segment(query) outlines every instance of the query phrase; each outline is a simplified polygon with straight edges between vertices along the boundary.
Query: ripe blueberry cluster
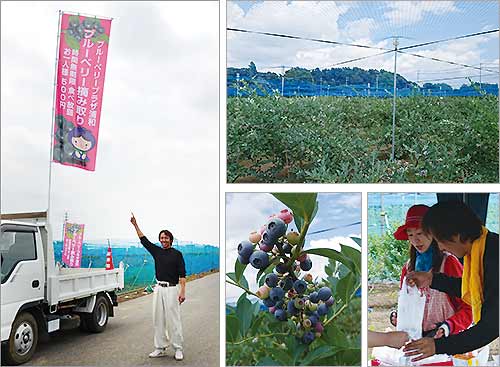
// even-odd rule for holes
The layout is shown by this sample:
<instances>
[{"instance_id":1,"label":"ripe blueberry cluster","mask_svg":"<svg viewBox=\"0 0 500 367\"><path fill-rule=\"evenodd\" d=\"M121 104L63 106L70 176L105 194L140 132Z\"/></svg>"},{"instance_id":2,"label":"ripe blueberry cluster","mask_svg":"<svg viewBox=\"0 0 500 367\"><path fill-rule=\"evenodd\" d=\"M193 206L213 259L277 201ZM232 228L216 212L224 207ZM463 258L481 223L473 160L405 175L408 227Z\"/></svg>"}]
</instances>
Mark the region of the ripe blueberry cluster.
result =
<instances>
[{"instance_id":1,"label":"ripe blueberry cluster","mask_svg":"<svg viewBox=\"0 0 500 367\"><path fill-rule=\"evenodd\" d=\"M92 37L98 35L96 36L103 34L105 31L98 19L89 18L85 18L81 24L78 17L72 17L69 22L68 29L67 27L66 33L70 36L74 38L79 42L84 38L85 32L93 32Z\"/></svg>"},{"instance_id":2,"label":"ripe blueberry cluster","mask_svg":"<svg viewBox=\"0 0 500 367\"><path fill-rule=\"evenodd\" d=\"M238 246L238 261L243 264L249 264L258 269L267 269L272 263L274 267L273 272L266 275L263 286L257 290L256 295L262 299L264 304L275 317L281 321L292 320L296 326L296 335L304 344L309 344L316 338L320 337L323 331L323 325L320 319L327 314L334 301L331 290L323 284L314 284L312 274L306 274L299 280L300 270L309 271L312 267L312 261L306 253L301 252L300 239L299 233L292 231L286 233L288 224L294 219L292 213L285 209L277 215L271 216L267 224L262 227L260 233L252 232L249 237L249 241L242 241Z\"/></svg>"}]
</instances>

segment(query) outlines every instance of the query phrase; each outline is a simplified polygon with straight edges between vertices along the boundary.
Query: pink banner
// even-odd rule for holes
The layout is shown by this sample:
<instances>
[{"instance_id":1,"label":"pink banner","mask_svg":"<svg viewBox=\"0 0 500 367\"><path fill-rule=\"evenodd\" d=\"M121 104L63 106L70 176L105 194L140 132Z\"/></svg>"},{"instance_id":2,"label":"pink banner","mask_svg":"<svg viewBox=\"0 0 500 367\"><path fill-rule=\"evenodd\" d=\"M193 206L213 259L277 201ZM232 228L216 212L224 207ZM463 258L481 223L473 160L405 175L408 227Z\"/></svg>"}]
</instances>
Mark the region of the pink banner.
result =
<instances>
[{"instance_id":1,"label":"pink banner","mask_svg":"<svg viewBox=\"0 0 500 367\"><path fill-rule=\"evenodd\" d=\"M66 222L64 232L64 238L62 258L63 263L73 268L77 268L81 267L82 248L83 242L83 238L84 224L74 224Z\"/></svg>"},{"instance_id":2,"label":"pink banner","mask_svg":"<svg viewBox=\"0 0 500 367\"><path fill-rule=\"evenodd\" d=\"M61 21L55 104L53 152L53 161L66 165L77 167L91 171L95 171L99 127L108 47L111 24L111 20L67 14L62 13Z\"/></svg>"}]
</instances>

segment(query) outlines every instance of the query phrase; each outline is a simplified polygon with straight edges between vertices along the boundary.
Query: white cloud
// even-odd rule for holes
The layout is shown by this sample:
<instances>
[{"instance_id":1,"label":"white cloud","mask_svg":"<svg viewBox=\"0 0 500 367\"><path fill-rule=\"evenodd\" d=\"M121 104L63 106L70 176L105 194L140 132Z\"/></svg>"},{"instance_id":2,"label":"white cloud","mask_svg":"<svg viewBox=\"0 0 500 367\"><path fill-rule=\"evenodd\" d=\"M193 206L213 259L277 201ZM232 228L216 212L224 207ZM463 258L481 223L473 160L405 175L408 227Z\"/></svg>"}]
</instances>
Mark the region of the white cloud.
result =
<instances>
[{"instance_id":1,"label":"white cloud","mask_svg":"<svg viewBox=\"0 0 500 367\"><path fill-rule=\"evenodd\" d=\"M452 12L456 12L460 10L455 5L455 1L394 1L386 3L389 10L385 13L385 17L397 26L402 25L410 25L418 23L427 15L431 14L436 15L444 15Z\"/></svg>"},{"instance_id":2,"label":"white cloud","mask_svg":"<svg viewBox=\"0 0 500 367\"><path fill-rule=\"evenodd\" d=\"M375 20L371 18L364 18L349 22L346 27L346 32L349 39L368 39L372 33L378 26Z\"/></svg>"},{"instance_id":3,"label":"white cloud","mask_svg":"<svg viewBox=\"0 0 500 367\"><path fill-rule=\"evenodd\" d=\"M351 5L344 3L340 5L334 2L314 1L294 1L290 2L278 1L267 1L253 5L245 15L241 9L235 2L228 2L227 23L228 27L293 35L323 39L337 39L340 34L337 23L339 16L347 11ZM229 31L227 41L228 56L227 65L245 67L252 59L258 66L294 65L296 55L311 47L311 42L291 40L248 34L243 34ZM233 46L237 43L237 50L233 50ZM317 43L313 48L320 48ZM262 59L257 55L265 55Z\"/></svg>"}]
</instances>

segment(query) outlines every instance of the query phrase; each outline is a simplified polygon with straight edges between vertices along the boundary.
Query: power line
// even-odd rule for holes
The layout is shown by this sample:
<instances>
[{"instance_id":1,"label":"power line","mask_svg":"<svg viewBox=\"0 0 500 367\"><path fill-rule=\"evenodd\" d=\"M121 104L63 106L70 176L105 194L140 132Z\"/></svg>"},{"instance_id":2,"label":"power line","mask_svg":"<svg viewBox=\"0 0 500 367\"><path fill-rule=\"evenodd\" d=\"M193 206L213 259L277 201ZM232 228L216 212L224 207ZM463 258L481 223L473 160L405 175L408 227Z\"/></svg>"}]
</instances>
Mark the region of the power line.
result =
<instances>
[{"instance_id":1,"label":"power line","mask_svg":"<svg viewBox=\"0 0 500 367\"><path fill-rule=\"evenodd\" d=\"M496 30L492 30L470 34L462 36L454 37L446 39L434 41L427 42L413 45L400 48L399 51L403 50L420 47L429 45L434 44L456 40L468 38L481 35L493 33L499 31L499 29L494 29Z\"/></svg>"},{"instance_id":2,"label":"power line","mask_svg":"<svg viewBox=\"0 0 500 367\"><path fill-rule=\"evenodd\" d=\"M394 50L389 50L384 52L371 55L348 60L337 63L334 64L329 66L331 68L336 66L345 64L349 63L366 59L373 57L382 55L394 52Z\"/></svg>"},{"instance_id":3,"label":"power line","mask_svg":"<svg viewBox=\"0 0 500 367\"><path fill-rule=\"evenodd\" d=\"M344 43L336 41L309 38L275 33L254 31L234 28L227 28L228 31L232 31L253 34L257 34L290 39L303 40L316 42L330 44L341 45L362 48L383 50L384 53L362 57L334 64L331 67L365 59L387 53L393 52L395 50L364 45ZM461 39L489 33L498 32L498 28L497 30L493 30L460 36L449 39L442 40L409 46L398 49L398 52L420 58L429 59L434 61L441 62L468 68L472 68L477 70L481 70L481 68L465 64L440 59L401 51L402 50L418 47L428 44L433 44L441 42L449 41L453 39ZM484 68L483 70L491 72L496 72L492 70Z\"/></svg>"},{"instance_id":4,"label":"power line","mask_svg":"<svg viewBox=\"0 0 500 367\"><path fill-rule=\"evenodd\" d=\"M338 226L325 229L312 232L308 233L308 235L318 234L321 233L334 230L337 229L344 228L352 226L361 224L361 222L356 222L348 224L339 226Z\"/></svg>"},{"instance_id":5,"label":"power line","mask_svg":"<svg viewBox=\"0 0 500 367\"><path fill-rule=\"evenodd\" d=\"M457 68L449 69L444 69L433 71L425 71L419 70L419 74L440 74L455 73L463 70L463 67L455 67ZM500 73L497 71L489 71L491 72ZM484 68L481 69L485 70Z\"/></svg>"},{"instance_id":6,"label":"power line","mask_svg":"<svg viewBox=\"0 0 500 367\"><path fill-rule=\"evenodd\" d=\"M479 76L485 77L492 76L495 74L484 74L480 75L473 75L457 77L442 78L436 79L419 80L420 83L434 81L452 80L469 78L476 77L481 77Z\"/></svg>"},{"instance_id":7,"label":"power line","mask_svg":"<svg viewBox=\"0 0 500 367\"><path fill-rule=\"evenodd\" d=\"M470 68L478 70L483 70L491 72L496 72L494 71L489 69L476 67L471 65L463 64L451 61L444 60L432 57L425 56L417 54L409 53L398 50L397 52L399 52L403 54L409 55L420 58L429 59L434 61L456 65L468 68Z\"/></svg>"},{"instance_id":8,"label":"power line","mask_svg":"<svg viewBox=\"0 0 500 367\"><path fill-rule=\"evenodd\" d=\"M389 49L363 45L346 43L335 41L326 40L310 38L296 36L281 34L267 32L263 32L248 30L232 28L227 28L228 31L232 31L253 34L265 35L270 36L284 38L310 41L322 43L339 45L355 47L362 48L371 49L375 49L387 51Z\"/></svg>"}]
</instances>

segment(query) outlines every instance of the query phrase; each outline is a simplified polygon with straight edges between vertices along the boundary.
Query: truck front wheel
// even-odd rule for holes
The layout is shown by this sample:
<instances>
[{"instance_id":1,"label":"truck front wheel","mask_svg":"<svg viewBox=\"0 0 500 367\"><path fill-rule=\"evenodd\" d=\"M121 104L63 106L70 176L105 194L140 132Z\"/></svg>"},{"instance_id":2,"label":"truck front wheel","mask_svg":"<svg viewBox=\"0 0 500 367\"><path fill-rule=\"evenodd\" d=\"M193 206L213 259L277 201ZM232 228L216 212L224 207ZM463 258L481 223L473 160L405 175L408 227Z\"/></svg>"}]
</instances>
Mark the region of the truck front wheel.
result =
<instances>
[{"instance_id":1,"label":"truck front wheel","mask_svg":"<svg viewBox=\"0 0 500 367\"><path fill-rule=\"evenodd\" d=\"M109 315L109 308L111 307L106 297L102 295L98 295L94 308L91 314L85 315L83 321L86 328L90 331L95 333L99 333L103 331L106 327L108 321Z\"/></svg>"},{"instance_id":2,"label":"truck front wheel","mask_svg":"<svg viewBox=\"0 0 500 367\"><path fill-rule=\"evenodd\" d=\"M11 365L17 365L25 363L31 359L35 351L38 341L38 326L36 321L32 314L28 312L21 312L16 318L12 326L8 344L5 346L4 355L7 363Z\"/></svg>"}]
</instances>

